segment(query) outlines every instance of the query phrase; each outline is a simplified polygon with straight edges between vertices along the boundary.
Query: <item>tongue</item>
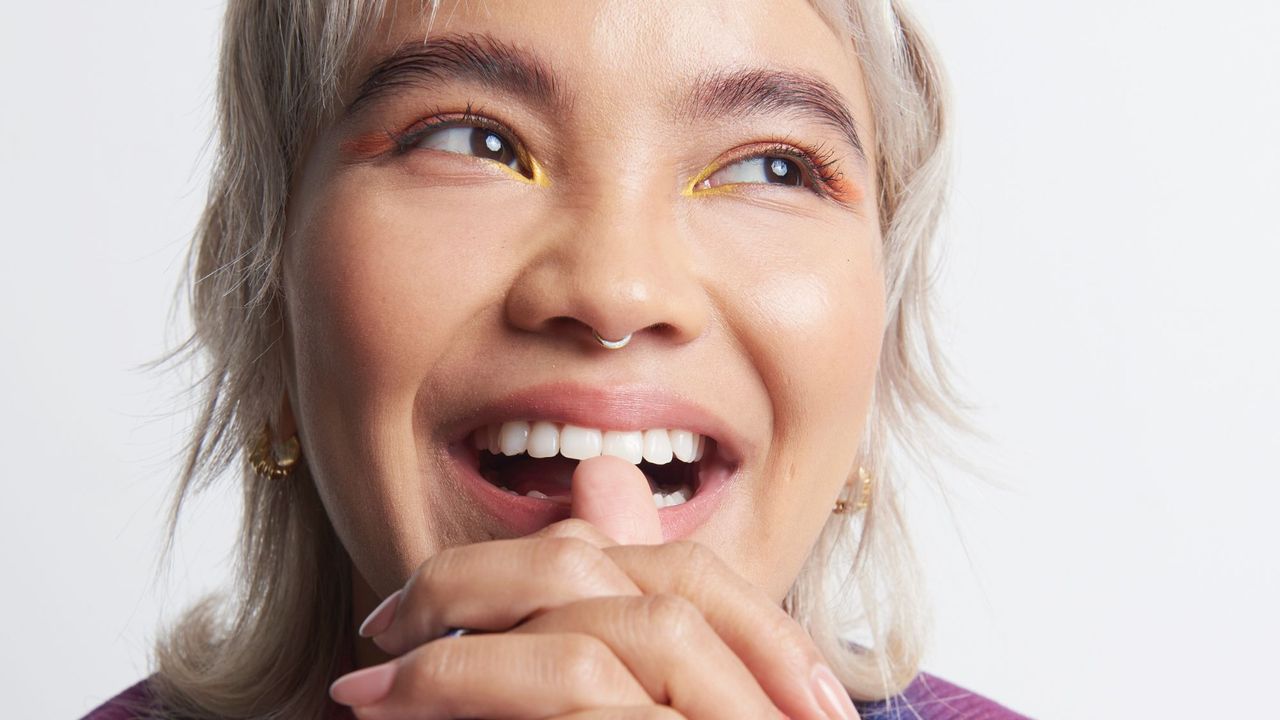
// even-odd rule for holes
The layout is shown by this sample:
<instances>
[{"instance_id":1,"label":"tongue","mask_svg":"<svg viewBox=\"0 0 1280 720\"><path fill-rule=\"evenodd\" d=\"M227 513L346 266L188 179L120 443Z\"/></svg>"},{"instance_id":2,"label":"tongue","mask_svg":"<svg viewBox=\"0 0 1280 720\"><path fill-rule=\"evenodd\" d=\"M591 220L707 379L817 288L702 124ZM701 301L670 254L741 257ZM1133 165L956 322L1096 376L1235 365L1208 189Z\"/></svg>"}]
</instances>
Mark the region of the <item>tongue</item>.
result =
<instances>
[{"instance_id":1,"label":"tongue","mask_svg":"<svg viewBox=\"0 0 1280 720\"><path fill-rule=\"evenodd\" d=\"M626 460L610 456L600 456L581 460L572 474L572 517L587 521L619 544L659 544L663 542L662 528L647 478L639 468Z\"/></svg>"}]
</instances>

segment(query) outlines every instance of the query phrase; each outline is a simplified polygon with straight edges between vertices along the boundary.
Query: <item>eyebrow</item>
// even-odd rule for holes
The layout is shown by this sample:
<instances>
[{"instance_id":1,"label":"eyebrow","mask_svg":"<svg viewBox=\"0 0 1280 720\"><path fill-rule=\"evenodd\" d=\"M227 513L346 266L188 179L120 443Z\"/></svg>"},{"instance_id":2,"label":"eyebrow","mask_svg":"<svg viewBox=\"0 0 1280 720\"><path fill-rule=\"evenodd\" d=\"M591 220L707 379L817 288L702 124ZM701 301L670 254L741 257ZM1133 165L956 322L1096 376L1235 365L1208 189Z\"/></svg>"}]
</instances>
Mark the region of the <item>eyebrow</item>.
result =
<instances>
[{"instance_id":1,"label":"eyebrow","mask_svg":"<svg viewBox=\"0 0 1280 720\"><path fill-rule=\"evenodd\" d=\"M408 88L467 81L506 92L554 115L568 115L574 102L548 64L534 54L483 33L443 35L423 42L403 45L378 62L360 86L345 111L349 116L376 99ZM841 94L828 82L804 72L763 68L708 72L697 77L688 93L675 104L676 115L689 124L723 117L768 114L788 114L795 118L814 120L837 130L857 153L859 160L866 164L865 151L854 120Z\"/></svg>"},{"instance_id":2,"label":"eyebrow","mask_svg":"<svg viewBox=\"0 0 1280 720\"><path fill-rule=\"evenodd\" d=\"M865 151L854 120L841 94L828 82L803 72L762 68L748 68L731 71L722 71L705 74L696 80L692 90L677 107L680 114L690 123L722 116L785 113L800 119L815 120L840 132L857 153L861 161L866 162Z\"/></svg>"},{"instance_id":3,"label":"eyebrow","mask_svg":"<svg viewBox=\"0 0 1280 720\"><path fill-rule=\"evenodd\" d=\"M406 88L457 81L470 81L484 86L497 88L519 97L532 105L565 114L572 105L572 100L564 91L549 67L538 57L486 34L452 34L399 47L376 65L358 89L345 111L349 115L356 113L365 105L379 98Z\"/></svg>"}]
</instances>

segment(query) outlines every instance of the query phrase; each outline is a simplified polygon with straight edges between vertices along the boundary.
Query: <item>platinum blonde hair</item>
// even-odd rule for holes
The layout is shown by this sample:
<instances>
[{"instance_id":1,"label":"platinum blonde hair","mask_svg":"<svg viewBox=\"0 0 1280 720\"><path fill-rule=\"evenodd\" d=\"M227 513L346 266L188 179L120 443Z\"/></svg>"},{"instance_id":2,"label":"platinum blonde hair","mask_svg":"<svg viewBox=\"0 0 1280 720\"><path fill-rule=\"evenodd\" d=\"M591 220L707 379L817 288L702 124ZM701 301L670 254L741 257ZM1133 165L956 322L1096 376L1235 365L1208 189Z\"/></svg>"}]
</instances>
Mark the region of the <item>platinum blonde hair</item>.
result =
<instances>
[{"instance_id":1,"label":"platinum blonde hair","mask_svg":"<svg viewBox=\"0 0 1280 720\"><path fill-rule=\"evenodd\" d=\"M284 390L281 336L280 258L290 182L310 139L335 110L343 73L381 20L386 0L230 0L226 14L218 84L216 161L206 206L188 259L194 333L168 357L200 362L204 398L171 505L163 557L169 559L183 503L231 469L242 479L244 508L230 593L204 597L167 629L156 643L152 690L159 703L152 716L174 718L320 718L338 662L353 646L350 560L333 530L305 467L288 482L264 481L250 470L243 456L265 424L277 422ZM885 0L809 0L831 26L852 40L864 71L874 115L887 296L884 342L861 461L878 477L870 509L859 518L833 514L783 605L809 631L854 698L888 698L905 687L918 671L923 633L916 568L895 490L896 470L888 455L930 456L929 427L961 421L930 322L930 248L942 211L948 175L947 118L943 78L933 50L901 3ZM836 596L858 607L831 607L832 562L844 563ZM847 644L841 637L852 626L866 639ZM429 14L434 21L439 0L431 0Z\"/></svg>"}]
</instances>

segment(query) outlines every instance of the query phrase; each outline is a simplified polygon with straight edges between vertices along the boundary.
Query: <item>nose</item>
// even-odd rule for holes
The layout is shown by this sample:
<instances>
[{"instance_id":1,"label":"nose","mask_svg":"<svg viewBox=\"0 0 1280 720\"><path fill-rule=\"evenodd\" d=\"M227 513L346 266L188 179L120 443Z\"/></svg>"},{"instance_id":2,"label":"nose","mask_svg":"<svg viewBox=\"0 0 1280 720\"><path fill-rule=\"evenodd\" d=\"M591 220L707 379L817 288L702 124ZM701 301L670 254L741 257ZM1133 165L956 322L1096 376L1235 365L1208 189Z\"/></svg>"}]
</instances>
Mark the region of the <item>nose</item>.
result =
<instances>
[{"instance_id":1,"label":"nose","mask_svg":"<svg viewBox=\"0 0 1280 720\"><path fill-rule=\"evenodd\" d=\"M692 264L692 253L676 222L674 200L652 193L601 195L586 199L579 197L571 207L560 207L548 223L548 233L539 240L542 245L514 280L504 301L507 321L519 329L568 339L599 349L592 331L612 342L633 334L630 346L655 339L683 344L703 334L710 316L709 300Z\"/></svg>"}]
</instances>

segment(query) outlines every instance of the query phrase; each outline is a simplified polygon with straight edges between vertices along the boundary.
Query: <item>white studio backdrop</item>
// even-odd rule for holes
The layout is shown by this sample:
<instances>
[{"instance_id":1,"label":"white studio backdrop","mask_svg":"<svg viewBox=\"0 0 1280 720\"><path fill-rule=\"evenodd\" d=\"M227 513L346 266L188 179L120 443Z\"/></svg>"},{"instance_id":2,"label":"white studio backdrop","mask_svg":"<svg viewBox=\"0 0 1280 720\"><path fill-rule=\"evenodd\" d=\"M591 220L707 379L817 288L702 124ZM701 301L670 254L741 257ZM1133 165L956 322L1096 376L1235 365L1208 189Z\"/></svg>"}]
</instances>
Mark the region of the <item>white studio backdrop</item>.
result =
<instances>
[{"instance_id":1,"label":"white studio backdrop","mask_svg":"<svg viewBox=\"0 0 1280 720\"><path fill-rule=\"evenodd\" d=\"M908 492L937 618L926 668L1039 718L1244 716L1272 684L1278 633L1280 533L1269 516L1280 503L1280 374L1276 269L1280 264L1280 149L1275 118L1280 114L1280 5L1262 1L1220 4L1117 1L1098 7L1048 3L919 1L917 6L944 56L956 95L957 173L940 286L947 344L986 441L961 439L961 451L986 468L987 483L948 474L946 502L921 479ZM8 3L0 11L0 239L5 251L0 267L0 562L5 590L0 596L0 677L11 717L76 717L143 676L156 627L200 594L222 585L238 516L237 496L224 488L190 507L171 575L152 583L164 505L190 415L183 377L137 371L184 335L186 316L168 321L186 244L203 202L220 2Z\"/></svg>"}]
</instances>

